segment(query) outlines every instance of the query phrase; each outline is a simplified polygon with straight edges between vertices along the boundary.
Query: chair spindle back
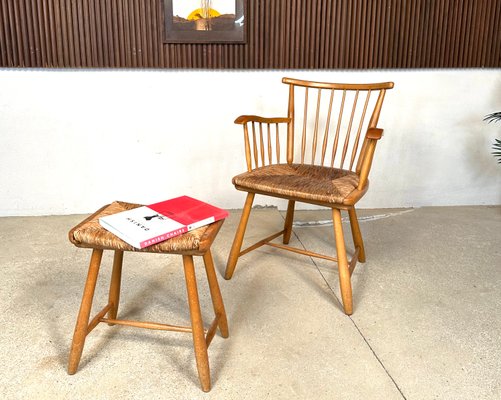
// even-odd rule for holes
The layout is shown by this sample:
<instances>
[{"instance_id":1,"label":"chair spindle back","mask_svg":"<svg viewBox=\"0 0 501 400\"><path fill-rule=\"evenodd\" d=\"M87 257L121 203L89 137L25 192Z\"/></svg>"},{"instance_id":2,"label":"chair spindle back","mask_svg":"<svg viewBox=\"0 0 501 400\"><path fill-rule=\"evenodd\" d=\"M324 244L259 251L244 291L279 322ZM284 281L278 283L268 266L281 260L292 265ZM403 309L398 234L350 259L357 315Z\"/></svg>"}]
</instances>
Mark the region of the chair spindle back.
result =
<instances>
[{"instance_id":1,"label":"chair spindle back","mask_svg":"<svg viewBox=\"0 0 501 400\"><path fill-rule=\"evenodd\" d=\"M237 118L234 123L243 125L245 150L248 171L264 166L286 162L327 166L354 171L362 177L360 187L364 186L370 169L376 141L368 136L368 132L377 126L386 90L394 87L392 82L361 84L344 84L313 82L287 78L283 78L283 82L289 86L288 118L266 118L250 115L244 115Z\"/></svg>"},{"instance_id":2,"label":"chair spindle back","mask_svg":"<svg viewBox=\"0 0 501 400\"><path fill-rule=\"evenodd\" d=\"M344 84L313 82L288 78L284 78L283 83L289 84L289 93L288 116L291 121L288 128L287 153L287 163L295 163L318 165L351 170L360 174L367 151L367 133L370 128L376 128L384 98L386 90L394 87L392 82L368 84Z\"/></svg>"}]
</instances>

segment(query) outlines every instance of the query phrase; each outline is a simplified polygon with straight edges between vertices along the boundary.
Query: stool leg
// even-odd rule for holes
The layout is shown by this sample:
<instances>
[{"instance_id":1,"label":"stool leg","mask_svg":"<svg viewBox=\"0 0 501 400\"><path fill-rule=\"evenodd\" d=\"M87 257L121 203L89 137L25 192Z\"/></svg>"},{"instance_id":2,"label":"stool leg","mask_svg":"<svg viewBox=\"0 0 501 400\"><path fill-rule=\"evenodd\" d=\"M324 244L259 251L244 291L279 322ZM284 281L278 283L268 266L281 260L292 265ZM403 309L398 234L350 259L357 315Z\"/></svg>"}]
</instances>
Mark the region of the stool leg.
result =
<instances>
[{"instance_id":1,"label":"stool leg","mask_svg":"<svg viewBox=\"0 0 501 400\"><path fill-rule=\"evenodd\" d=\"M219 315L219 328L222 336L225 338L229 337L228 324L226 314L223 302L214 267L213 259L210 250L205 253L203 257L210 290L213 305L216 316Z\"/></svg>"},{"instance_id":2,"label":"stool leg","mask_svg":"<svg viewBox=\"0 0 501 400\"><path fill-rule=\"evenodd\" d=\"M188 298L195 354L198 373L202 389L205 393L211 389L210 374L208 356L203 324L200 307L195 272L194 268L193 257L189 255L183 255L183 261Z\"/></svg>"},{"instance_id":3,"label":"stool leg","mask_svg":"<svg viewBox=\"0 0 501 400\"><path fill-rule=\"evenodd\" d=\"M123 251L115 250L113 263L113 267L110 285L109 296L109 302L112 306L108 313L108 319L116 319L118 310L120 295L121 280L121 276L123 260ZM108 325L114 325L113 323Z\"/></svg>"},{"instance_id":4,"label":"stool leg","mask_svg":"<svg viewBox=\"0 0 501 400\"><path fill-rule=\"evenodd\" d=\"M101 262L103 250L97 249L93 249L86 282L85 285L81 304L75 328L70 354L69 358L68 371L69 374L74 374L78 367L81 357L87 334L89 320L97 278Z\"/></svg>"}]
</instances>

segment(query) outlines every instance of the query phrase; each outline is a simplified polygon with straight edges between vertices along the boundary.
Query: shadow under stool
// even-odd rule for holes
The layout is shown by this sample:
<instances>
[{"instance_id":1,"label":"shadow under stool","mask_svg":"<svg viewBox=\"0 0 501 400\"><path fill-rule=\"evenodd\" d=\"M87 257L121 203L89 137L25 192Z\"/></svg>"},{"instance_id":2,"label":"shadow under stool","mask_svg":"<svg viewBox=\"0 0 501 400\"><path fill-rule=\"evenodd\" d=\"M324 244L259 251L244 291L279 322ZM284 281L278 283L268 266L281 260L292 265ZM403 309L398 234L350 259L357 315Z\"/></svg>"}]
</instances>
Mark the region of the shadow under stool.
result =
<instances>
[{"instance_id":1,"label":"shadow under stool","mask_svg":"<svg viewBox=\"0 0 501 400\"><path fill-rule=\"evenodd\" d=\"M213 223L140 250L131 246L100 226L99 221L100 217L135 208L141 205L122 202L115 202L102 208L69 231L69 239L77 247L93 249L81 304L76 324L69 358L68 373L73 374L77 371L87 335L101 322L111 325L123 325L142 328L192 333L197 368L202 390L208 392L211 386L208 354L207 350L215 334L218 326L222 337L227 338L229 334L227 320L223 302L217 280L210 248L222 225L223 220ZM117 318L120 292L123 256L125 251L131 251L182 255L190 316L191 326L179 326L150 322L123 320ZM98 274L104 250L114 250L114 255L108 303L89 323L89 321ZM200 308L193 256L202 256L204 261L215 317L209 328L205 331Z\"/></svg>"}]
</instances>

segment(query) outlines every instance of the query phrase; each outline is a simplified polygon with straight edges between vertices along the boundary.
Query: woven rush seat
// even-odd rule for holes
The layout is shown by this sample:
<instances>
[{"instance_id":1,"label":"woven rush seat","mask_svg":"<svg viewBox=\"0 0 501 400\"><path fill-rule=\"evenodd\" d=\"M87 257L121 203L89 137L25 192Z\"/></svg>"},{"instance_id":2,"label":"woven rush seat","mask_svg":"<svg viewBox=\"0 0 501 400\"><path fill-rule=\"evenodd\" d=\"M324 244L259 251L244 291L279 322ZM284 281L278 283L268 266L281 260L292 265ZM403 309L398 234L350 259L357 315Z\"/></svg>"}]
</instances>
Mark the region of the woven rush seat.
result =
<instances>
[{"instance_id":1,"label":"woven rush seat","mask_svg":"<svg viewBox=\"0 0 501 400\"><path fill-rule=\"evenodd\" d=\"M140 252L182 254L201 255L205 253L210 245L207 239L213 237L222 225L222 221L193 230L182 235L177 236L165 241L142 249L138 249L133 247L102 227L99 223L99 218L139 207L142 205L118 201L115 202L103 207L78 225L69 232L69 240L78 247Z\"/></svg>"},{"instance_id":2,"label":"woven rush seat","mask_svg":"<svg viewBox=\"0 0 501 400\"><path fill-rule=\"evenodd\" d=\"M78 369L86 338L100 323L158 330L190 333L192 337L199 380L203 391L210 391L211 385L208 352L208 348L217 331L226 339L229 335L227 318L217 279L210 248L225 220L218 221L143 249L136 249L99 225L99 218L141 206L142 205L117 201L103 207L70 230L69 239L77 247L92 249L90 262L69 356L68 373L73 375ZM154 322L125 320L118 317L123 259L125 252L136 252L174 254L182 256L191 326L179 326ZM106 304L91 320L90 318L96 285L104 250L112 250L114 253L108 299ZM206 329L200 307L194 256L202 256L215 318Z\"/></svg>"},{"instance_id":3,"label":"woven rush seat","mask_svg":"<svg viewBox=\"0 0 501 400\"><path fill-rule=\"evenodd\" d=\"M239 189L249 189L257 192L273 194L285 198L293 197L306 200L342 204L345 198L356 189L359 183L359 177L353 172L346 170L313 165L295 164L275 164L258 168L233 177L233 184Z\"/></svg>"}]
</instances>

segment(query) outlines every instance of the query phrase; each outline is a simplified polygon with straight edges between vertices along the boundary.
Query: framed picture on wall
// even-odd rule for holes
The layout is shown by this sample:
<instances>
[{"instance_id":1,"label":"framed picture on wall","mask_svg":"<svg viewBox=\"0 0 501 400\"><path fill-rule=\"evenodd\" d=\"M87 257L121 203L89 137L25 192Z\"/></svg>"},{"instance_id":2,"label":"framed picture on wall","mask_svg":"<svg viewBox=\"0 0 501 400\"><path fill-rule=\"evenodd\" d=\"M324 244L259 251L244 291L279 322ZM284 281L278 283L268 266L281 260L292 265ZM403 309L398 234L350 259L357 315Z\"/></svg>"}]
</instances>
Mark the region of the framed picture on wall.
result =
<instances>
[{"instance_id":1,"label":"framed picture on wall","mask_svg":"<svg viewBox=\"0 0 501 400\"><path fill-rule=\"evenodd\" d=\"M165 21L164 25L165 29L164 41L168 43L244 43L246 39L246 29L245 0L164 0L165 4Z\"/></svg>"}]
</instances>

